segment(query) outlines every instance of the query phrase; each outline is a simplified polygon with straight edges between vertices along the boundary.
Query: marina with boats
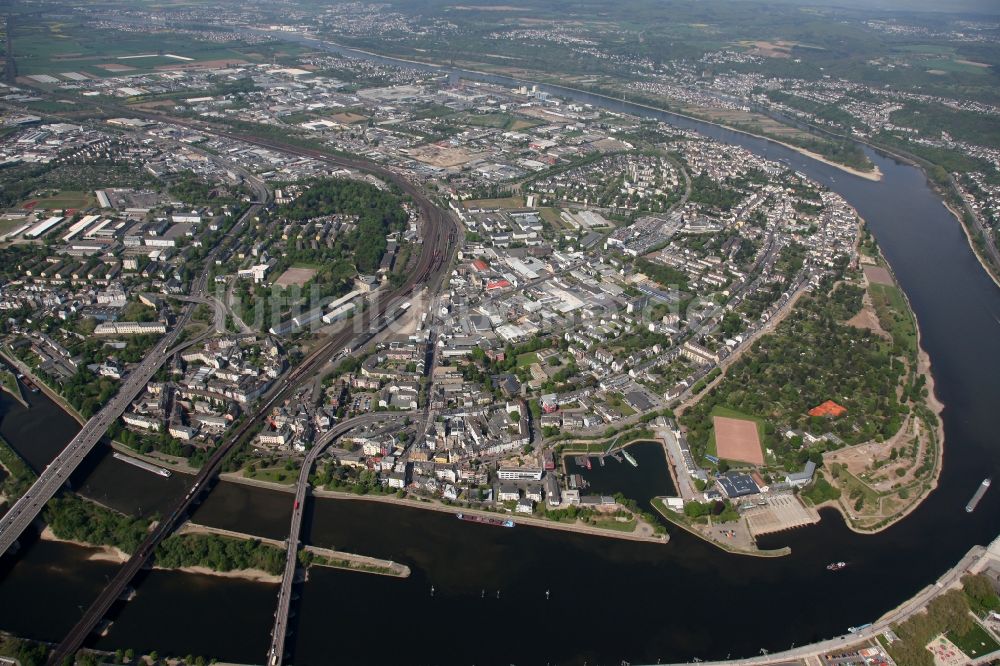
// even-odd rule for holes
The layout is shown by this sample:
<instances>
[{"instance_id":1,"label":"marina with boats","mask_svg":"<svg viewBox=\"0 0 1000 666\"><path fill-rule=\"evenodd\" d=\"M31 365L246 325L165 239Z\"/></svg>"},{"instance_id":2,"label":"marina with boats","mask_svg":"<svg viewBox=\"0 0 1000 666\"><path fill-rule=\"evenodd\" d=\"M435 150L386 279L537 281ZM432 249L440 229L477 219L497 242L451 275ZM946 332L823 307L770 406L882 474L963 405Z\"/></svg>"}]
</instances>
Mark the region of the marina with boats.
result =
<instances>
[{"instance_id":1,"label":"marina with boats","mask_svg":"<svg viewBox=\"0 0 1000 666\"><path fill-rule=\"evenodd\" d=\"M607 457L619 463L623 462L623 459L628 461L633 467L638 467L638 463L635 457L623 448L614 452L603 454L596 456L598 462L601 467L605 466ZM592 470L593 466L591 456L585 455L577 455L573 456L574 463L579 467L588 470Z\"/></svg>"}]
</instances>

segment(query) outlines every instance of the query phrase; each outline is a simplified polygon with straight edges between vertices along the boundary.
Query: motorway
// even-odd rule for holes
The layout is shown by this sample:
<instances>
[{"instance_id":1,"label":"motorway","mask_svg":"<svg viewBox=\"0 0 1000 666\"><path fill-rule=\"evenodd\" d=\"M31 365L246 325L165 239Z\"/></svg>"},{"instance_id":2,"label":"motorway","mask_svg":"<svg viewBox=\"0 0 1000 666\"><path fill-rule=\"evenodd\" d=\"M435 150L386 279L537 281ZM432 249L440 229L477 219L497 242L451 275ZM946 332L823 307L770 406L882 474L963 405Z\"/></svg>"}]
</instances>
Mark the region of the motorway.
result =
<instances>
[{"instance_id":1,"label":"motorway","mask_svg":"<svg viewBox=\"0 0 1000 666\"><path fill-rule=\"evenodd\" d=\"M290 396L302 381L310 379L338 352L348 346L355 348L352 342L357 336L349 322L313 351L262 399L253 413L248 413L242 424L215 450L198 475L187 494L181 498L148 535L50 656L49 664L57 665L77 651L133 579L154 554L156 548L186 517L189 510L218 474L226 457L235 444L249 438L260 417ZM455 223L446 212L437 207L412 183L399 174L361 160L329 156L320 151L287 146L277 142L219 133L237 139L293 154L306 156L339 166L370 172L390 180L411 196L421 214L424 225L421 253L404 283L387 294L373 309L360 313L362 330L368 330L368 326L388 312L419 286L437 284L448 266L456 232ZM208 268L199 279L199 286L203 290ZM205 133L213 131L198 123L197 128ZM362 334L367 343L372 334ZM204 291L192 291L199 296Z\"/></svg>"},{"instance_id":2,"label":"motorway","mask_svg":"<svg viewBox=\"0 0 1000 666\"><path fill-rule=\"evenodd\" d=\"M24 531L37 517L47 502L57 493L110 427L145 388L148 382L168 357L167 351L172 348L192 316L193 306L188 304L173 329L161 338L139 365L131 370L114 397L95 415L89 420L71 441L42 472L32 486L0 520L0 556L7 552ZM219 243L211 252L205 262L206 267L193 282L191 291L200 299L204 293L211 259L223 244ZM251 206L229 232L235 235L249 218L257 214L260 206Z\"/></svg>"},{"instance_id":3,"label":"motorway","mask_svg":"<svg viewBox=\"0 0 1000 666\"><path fill-rule=\"evenodd\" d=\"M329 444L350 430L357 427L404 416L404 413L383 412L367 414L341 422L317 440L307 455L301 467L296 487L289 534L286 545L286 559L285 568L279 590L275 622L272 632L272 640L268 655L268 666L279 666L284 658L291 598L291 592L298 566L298 553L305 502L309 487L309 476L312 468L319 456Z\"/></svg>"},{"instance_id":4,"label":"motorway","mask_svg":"<svg viewBox=\"0 0 1000 666\"><path fill-rule=\"evenodd\" d=\"M42 472L31 487L0 520L0 555L6 552L37 517L45 505L68 480L70 476L111 426L145 387L149 380L167 357L165 353L178 337L190 316L191 310L189 305L176 326L157 343L142 362L130 372L117 393L98 413L89 420L71 441Z\"/></svg>"}]
</instances>

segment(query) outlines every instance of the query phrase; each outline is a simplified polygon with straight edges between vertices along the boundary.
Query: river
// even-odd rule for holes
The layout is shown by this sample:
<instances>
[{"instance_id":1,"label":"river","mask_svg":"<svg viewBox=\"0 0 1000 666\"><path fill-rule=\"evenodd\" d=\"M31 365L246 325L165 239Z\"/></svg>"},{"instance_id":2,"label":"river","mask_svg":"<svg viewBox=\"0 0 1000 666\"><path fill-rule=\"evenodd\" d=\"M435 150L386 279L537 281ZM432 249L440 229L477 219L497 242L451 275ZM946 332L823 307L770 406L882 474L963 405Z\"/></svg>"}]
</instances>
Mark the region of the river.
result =
<instances>
[{"instance_id":1,"label":"river","mask_svg":"<svg viewBox=\"0 0 1000 666\"><path fill-rule=\"evenodd\" d=\"M762 548L792 547L788 558L762 559L727 554L672 526L669 545L627 542L522 526L504 529L458 522L451 515L370 502L317 500L309 508L305 537L310 542L404 562L414 571L407 580L314 568L303 586L291 642L297 664L516 664L647 663L756 655L843 633L847 626L870 622L934 580L974 545L992 541L1000 524L1000 493L989 492L973 515L963 509L982 478L1000 469L1000 447L996 447L995 408L1000 396L1000 292L979 266L960 228L916 168L867 151L884 175L880 183L858 178L765 140L582 93L572 94L581 101L668 121L781 161L843 195L868 222L917 313L941 401L946 443L940 487L902 523L874 536L851 532L836 512L826 511L820 524L762 539ZM276 595L273 585L156 571L139 583L137 598L123 606L100 648L131 647L175 654L199 653L237 662L262 663ZM87 560L88 549L38 542L5 559L0 570L0 627L34 637L57 640L98 588L111 565ZM196 521L281 538L287 529L289 495L221 482L194 516ZM117 508L149 514L178 491L181 480L157 481L157 477L114 461L100 448L78 484ZM53 417L42 396L29 413L0 395L0 432L37 467L67 441L76 427ZM851 566L835 575L824 570L829 560L847 560ZM46 408L44 419L31 412Z\"/></svg>"}]
</instances>

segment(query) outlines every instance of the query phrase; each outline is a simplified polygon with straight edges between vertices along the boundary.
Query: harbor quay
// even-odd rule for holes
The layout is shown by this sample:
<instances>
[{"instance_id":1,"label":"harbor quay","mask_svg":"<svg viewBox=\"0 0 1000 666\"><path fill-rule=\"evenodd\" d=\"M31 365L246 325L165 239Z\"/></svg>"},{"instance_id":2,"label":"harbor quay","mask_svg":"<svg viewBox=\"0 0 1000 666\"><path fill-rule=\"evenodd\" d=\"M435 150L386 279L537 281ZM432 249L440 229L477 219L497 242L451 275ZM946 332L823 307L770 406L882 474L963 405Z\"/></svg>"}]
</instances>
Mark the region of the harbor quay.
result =
<instances>
[{"instance_id":1,"label":"harbor quay","mask_svg":"<svg viewBox=\"0 0 1000 666\"><path fill-rule=\"evenodd\" d=\"M924 611L932 600L954 589L960 589L962 576L986 573L995 579L1000 575L1000 535L987 546L976 545L953 567L940 576L935 582L926 586L910 599L872 623L861 627L852 627L844 634L829 639L771 654L763 650L761 656L719 661L696 661L707 666L824 666L843 663L842 658L853 657L849 663L880 664L896 664L886 653L878 638L898 640L893 631L893 627ZM988 664L1000 657L1000 650L971 659L968 664Z\"/></svg>"}]
</instances>

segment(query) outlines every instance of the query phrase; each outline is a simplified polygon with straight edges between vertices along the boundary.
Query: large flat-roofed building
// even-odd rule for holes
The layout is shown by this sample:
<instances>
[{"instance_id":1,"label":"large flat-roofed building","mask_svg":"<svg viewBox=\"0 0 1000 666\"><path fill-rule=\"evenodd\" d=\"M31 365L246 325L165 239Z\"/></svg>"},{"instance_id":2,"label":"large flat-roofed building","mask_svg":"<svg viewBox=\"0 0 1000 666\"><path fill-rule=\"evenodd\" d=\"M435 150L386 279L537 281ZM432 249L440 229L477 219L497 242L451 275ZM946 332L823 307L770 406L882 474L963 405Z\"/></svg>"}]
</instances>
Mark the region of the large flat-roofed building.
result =
<instances>
[{"instance_id":1,"label":"large flat-roofed building","mask_svg":"<svg viewBox=\"0 0 1000 666\"><path fill-rule=\"evenodd\" d=\"M725 495L731 499L759 493L759 488L750 475L742 473L730 472L718 478L718 484Z\"/></svg>"},{"instance_id":2,"label":"large flat-roofed building","mask_svg":"<svg viewBox=\"0 0 1000 666\"><path fill-rule=\"evenodd\" d=\"M62 216L53 216L37 224L29 231L25 234L25 238L37 238L51 229L60 223L66 218Z\"/></svg>"},{"instance_id":3,"label":"large flat-roofed building","mask_svg":"<svg viewBox=\"0 0 1000 666\"><path fill-rule=\"evenodd\" d=\"M531 468L525 467L509 468L501 467L498 471L498 478L502 480L541 480L543 474L543 470L539 468Z\"/></svg>"},{"instance_id":4,"label":"large flat-roofed building","mask_svg":"<svg viewBox=\"0 0 1000 666\"><path fill-rule=\"evenodd\" d=\"M109 322L96 325L94 332L95 335L131 335L164 334L166 331L166 325L162 322Z\"/></svg>"}]
</instances>

